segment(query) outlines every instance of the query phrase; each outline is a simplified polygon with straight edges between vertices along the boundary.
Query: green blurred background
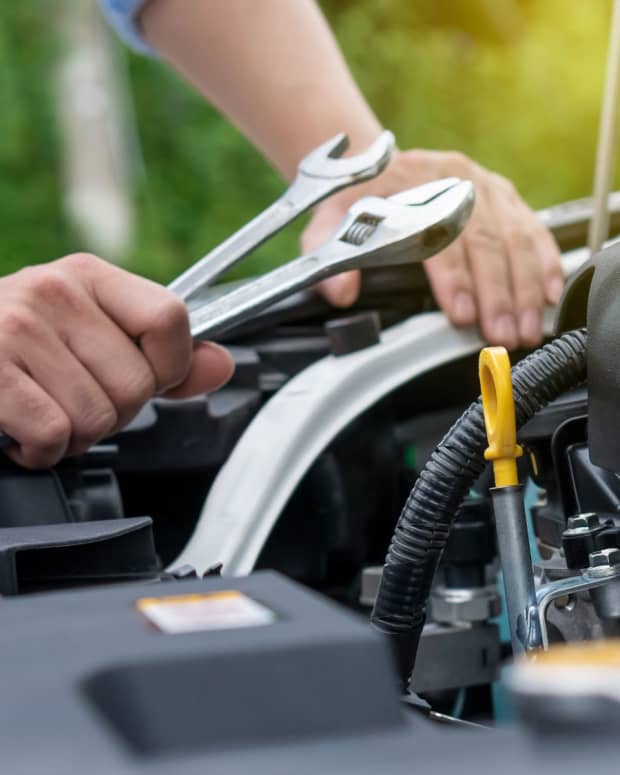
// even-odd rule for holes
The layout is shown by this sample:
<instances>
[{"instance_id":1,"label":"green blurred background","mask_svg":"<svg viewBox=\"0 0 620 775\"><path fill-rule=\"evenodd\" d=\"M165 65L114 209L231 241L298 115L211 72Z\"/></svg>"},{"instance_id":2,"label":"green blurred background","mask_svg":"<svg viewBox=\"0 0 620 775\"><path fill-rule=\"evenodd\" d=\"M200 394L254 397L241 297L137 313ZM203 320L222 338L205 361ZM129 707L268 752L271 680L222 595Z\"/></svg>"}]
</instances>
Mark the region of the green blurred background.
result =
<instances>
[{"instance_id":1,"label":"green blurred background","mask_svg":"<svg viewBox=\"0 0 620 775\"><path fill-rule=\"evenodd\" d=\"M362 89L386 127L393 129L400 146L457 149L514 180L526 200L535 208L590 194L610 15L609 0L442 0L324 0L322 4ZM137 206L137 226L133 243L122 260L127 267L165 282L274 199L284 185L244 138L160 63L131 54L128 59L130 89L136 116L144 172L134 178L132 195ZM4 273L26 264L48 260L85 247L63 211L60 134L53 71L64 46L56 23L60 6L50 0L0 4L0 272ZM297 254L299 229L292 229L259 251L244 269L251 272Z\"/></svg>"}]
</instances>

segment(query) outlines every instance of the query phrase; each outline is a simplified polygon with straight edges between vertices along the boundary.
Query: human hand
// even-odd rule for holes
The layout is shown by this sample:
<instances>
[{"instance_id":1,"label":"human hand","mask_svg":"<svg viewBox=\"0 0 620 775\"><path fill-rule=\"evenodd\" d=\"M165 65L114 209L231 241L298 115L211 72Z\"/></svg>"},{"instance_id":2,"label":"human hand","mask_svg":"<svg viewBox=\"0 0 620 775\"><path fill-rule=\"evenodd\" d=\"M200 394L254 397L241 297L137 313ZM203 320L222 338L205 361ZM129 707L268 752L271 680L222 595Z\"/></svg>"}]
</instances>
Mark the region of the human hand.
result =
<instances>
[{"instance_id":1,"label":"human hand","mask_svg":"<svg viewBox=\"0 0 620 775\"><path fill-rule=\"evenodd\" d=\"M44 265L30 267L0 280L0 427L17 442L5 451L15 462L29 468L48 467L67 454L78 454L103 437L122 429L153 394L182 398L215 389L229 379L235 366L227 351L210 342L193 346L185 304L159 284L138 277L87 254L75 254Z\"/></svg>"},{"instance_id":2,"label":"human hand","mask_svg":"<svg viewBox=\"0 0 620 775\"><path fill-rule=\"evenodd\" d=\"M501 344L512 350L520 345L530 347L539 343L542 335L542 314L545 303L557 304L564 285L559 252L553 238L519 196L511 182L499 175L483 168L460 153L415 150L396 153L385 171L375 179L342 192L318 205L302 237L302 249L308 251L328 238L352 202L365 195L387 196L410 187L439 178L453 176L474 181L476 201L472 217L461 236L441 253L424 262L424 266L437 302L453 324L463 326L479 322L484 338L492 344ZM360 272L350 272L324 281L318 289L333 305L345 307L353 303L359 294Z\"/></svg>"}]
</instances>

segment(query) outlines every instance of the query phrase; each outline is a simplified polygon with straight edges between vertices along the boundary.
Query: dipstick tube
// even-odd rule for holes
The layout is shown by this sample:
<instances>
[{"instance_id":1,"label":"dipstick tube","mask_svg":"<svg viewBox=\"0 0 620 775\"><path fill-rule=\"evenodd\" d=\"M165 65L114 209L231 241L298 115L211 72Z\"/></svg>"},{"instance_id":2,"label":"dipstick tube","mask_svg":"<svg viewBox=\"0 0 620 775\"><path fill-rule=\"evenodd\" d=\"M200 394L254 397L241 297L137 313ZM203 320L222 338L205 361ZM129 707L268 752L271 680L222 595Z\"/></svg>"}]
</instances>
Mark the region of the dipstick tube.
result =
<instances>
[{"instance_id":1,"label":"dipstick tube","mask_svg":"<svg viewBox=\"0 0 620 775\"><path fill-rule=\"evenodd\" d=\"M496 526L498 547L503 575L513 651L515 655L531 649L540 647L541 643L537 612L536 594L523 497L523 487L519 484L516 460L523 453L516 441L516 423L509 357L504 347L490 347L482 350L479 362L479 375L481 387L484 419L489 444L484 458L493 462L495 485L491 490Z\"/></svg>"}]
</instances>

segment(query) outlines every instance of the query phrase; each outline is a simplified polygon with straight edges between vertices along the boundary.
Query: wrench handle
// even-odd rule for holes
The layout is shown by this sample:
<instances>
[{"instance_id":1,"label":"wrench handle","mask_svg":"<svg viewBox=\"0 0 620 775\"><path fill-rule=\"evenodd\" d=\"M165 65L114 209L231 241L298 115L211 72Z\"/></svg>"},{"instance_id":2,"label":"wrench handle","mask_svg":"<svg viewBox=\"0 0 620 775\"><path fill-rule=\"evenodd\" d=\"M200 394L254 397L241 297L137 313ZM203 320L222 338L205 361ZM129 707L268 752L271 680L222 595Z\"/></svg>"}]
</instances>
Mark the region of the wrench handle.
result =
<instances>
[{"instance_id":1,"label":"wrench handle","mask_svg":"<svg viewBox=\"0 0 620 775\"><path fill-rule=\"evenodd\" d=\"M304 211L299 209L284 196L274 203L219 245L169 284L168 288L185 300L204 287L209 285L222 274L235 265L248 254L280 230Z\"/></svg>"},{"instance_id":2,"label":"wrench handle","mask_svg":"<svg viewBox=\"0 0 620 775\"><path fill-rule=\"evenodd\" d=\"M303 256L264 275L246 282L203 306L190 310L190 325L192 336L196 341L214 337L226 330L251 318L258 312L298 290L325 276L325 266L318 256Z\"/></svg>"}]
</instances>

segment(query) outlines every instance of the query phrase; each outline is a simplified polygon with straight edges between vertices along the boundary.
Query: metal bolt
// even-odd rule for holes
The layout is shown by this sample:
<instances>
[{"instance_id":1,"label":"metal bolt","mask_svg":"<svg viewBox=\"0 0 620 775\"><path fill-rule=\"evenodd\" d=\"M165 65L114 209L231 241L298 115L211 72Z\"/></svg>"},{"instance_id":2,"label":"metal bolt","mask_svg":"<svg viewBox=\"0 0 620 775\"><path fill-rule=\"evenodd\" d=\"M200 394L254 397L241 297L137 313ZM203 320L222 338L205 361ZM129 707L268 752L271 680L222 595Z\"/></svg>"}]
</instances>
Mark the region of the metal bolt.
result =
<instances>
[{"instance_id":1,"label":"metal bolt","mask_svg":"<svg viewBox=\"0 0 620 775\"><path fill-rule=\"evenodd\" d=\"M589 554L589 567L586 572L591 575L614 575L620 573L620 549L614 547L612 548L606 548Z\"/></svg>"},{"instance_id":2,"label":"metal bolt","mask_svg":"<svg viewBox=\"0 0 620 775\"><path fill-rule=\"evenodd\" d=\"M605 548L589 554L590 567L613 567L620 564L620 549L614 547L610 548Z\"/></svg>"},{"instance_id":3,"label":"metal bolt","mask_svg":"<svg viewBox=\"0 0 620 775\"><path fill-rule=\"evenodd\" d=\"M571 534L588 532L597 528L600 527L600 521L598 515L592 512L587 513L582 513L568 518L567 523L567 527L565 533Z\"/></svg>"}]
</instances>

